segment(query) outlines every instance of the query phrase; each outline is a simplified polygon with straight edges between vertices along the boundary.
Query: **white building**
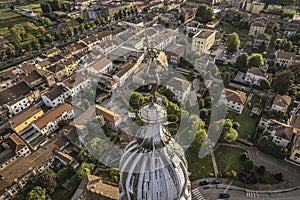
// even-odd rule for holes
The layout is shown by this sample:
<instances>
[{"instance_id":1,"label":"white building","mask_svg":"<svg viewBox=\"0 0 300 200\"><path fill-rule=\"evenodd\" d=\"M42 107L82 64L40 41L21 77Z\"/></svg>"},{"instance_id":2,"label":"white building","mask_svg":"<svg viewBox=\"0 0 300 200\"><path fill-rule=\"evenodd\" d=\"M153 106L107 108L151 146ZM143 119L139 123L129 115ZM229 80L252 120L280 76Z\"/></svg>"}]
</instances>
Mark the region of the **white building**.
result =
<instances>
[{"instance_id":1,"label":"white building","mask_svg":"<svg viewBox=\"0 0 300 200\"><path fill-rule=\"evenodd\" d=\"M291 103L291 97L287 96L283 96L277 95L274 100L272 105L271 109L278 112L282 112L285 113L290 105Z\"/></svg>"},{"instance_id":2,"label":"white building","mask_svg":"<svg viewBox=\"0 0 300 200\"><path fill-rule=\"evenodd\" d=\"M264 34L265 32L266 26L267 28L266 24L262 23L263 22L255 21L257 22L253 22L251 23L248 35L255 35Z\"/></svg>"},{"instance_id":3,"label":"white building","mask_svg":"<svg viewBox=\"0 0 300 200\"><path fill-rule=\"evenodd\" d=\"M66 79L62 82L61 83L57 83L57 85L62 85L66 88L68 89L68 94L72 96L75 96L81 91L85 88L88 88L91 84L91 83L90 79L85 79L78 74L77 76L74 74Z\"/></svg>"},{"instance_id":4,"label":"white building","mask_svg":"<svg viewBox=\"0 0 300 200\"><path fill-rule=\"evenodd\" d=\"M166 87L172 91L175 95L175 96L178 100L182 99L182 100L186 99L189 94L190 94L192 87L192 83L186 80L185 80L179 78L173 77L166 83Z\"/></svg>"},{"instance_id":5,"label":"white building","mask_svg":"<svg viewBox=\"0 0 300 200\"><path fill-rule=\"evenodd\" d=\"M46 106L54 108L55 107L60 104L64 103L66 99L70 96L69 93L68 89L63 86L61 84L54 87L48 92L44 95L42 95L42 99Z\"/></svg>"},{"instance_id":6,"label":"white building","mask_svg":"<svg viewBox=\"0 0 300 200\"><path fill-rule=\"evenodd\" d=\"M103 58L97 62L87 69L87 72L93 75L101 77L104 74L108 74L113 68L113 66L112 61L106 58Z\"/></svg>"},{"instance_id":7,"label":"white building","mask_svg":"<svg viewBox=\"0 0 300 200\"><path fill-rule=\"evenodd\" d=\"M262 80L266 80L268 76L266 72L263 70L259 68L254 67L250 67L252 68L248 69L245 77L245 81L251 83L251 84L260 85L260 81Z\"/></svg>"},{"instance_id":8,"label":"white building","mask_svg":"<svg viewBox=\"0 0 300 200\"><path fill-rule=\"evenodd\" d=\"M15 115L19 113L23 110L29 107L35 100L39 98L39 91L37 90L33 91L31 87L25 82L21 82L17 84L0 92L0 107L6 107L11 115Z\"/></svg>"},{"instance_id":9,"label":"white building","mask_svg":"<svg viewBox=\"0 0 300 200\"><path fill-rule=\"evenodd\" d=\"M275 64L279 66L288 68L289 67L295 63L296 57L296 53L294 52L287 52L279 50L278 49L275 53Z\"/></svg>"},{"instance_id":10,"label":"white building","mask_svg":"<svg viewBox=\"0 0 300 200\"><path fill-rule=\"evenodd\" d=\"M68 121L74 118L74 113L70 104L66 103L65 103L63 104L62 104L52 110L51 110L46 113L41 117L33 123L33 126L44 135L48 135L47 136L52 133L59 128L59 123L64 121Z\"/></svg>"},{"instance_id":11,"label":"white building","mask_svg":"<svg viewBox=\"0 0 300 200\"><path fill-rule=\"evenodd\" d=\"M210 48L212 47L215 41L215 39L216 31L211 30L207 29L203 29L201 30L193 36L192 43L192 51L203 53L209 53Z\"/></svg>"},{"instance_id":12,"label":"white building","mask_svg":"<svg viewBox=\"0 0 300 200\"><path fill-rule=\"evenodd\" d=\"M244 108L244 104L246 103L247 98L246 93L245 93L241 91L236 91L228 89L225 89L225 101L227 108L237 112L237 113L241 114Z\"/></svg>"},{"instance_id":13,"label":"white building","mask_svg":"<svg viewBox=\"0 0 300 200\"><path fill-rule=\"evenodd\" d=\"M280 122L276 120L269 120L262 118L260 119L259 126L263 128L264 128L265 131L269 133L270 138L272 142L279 146L286 147L290 142L293 130L293 127L287 124Z\"/></svg>"}]
</instances>

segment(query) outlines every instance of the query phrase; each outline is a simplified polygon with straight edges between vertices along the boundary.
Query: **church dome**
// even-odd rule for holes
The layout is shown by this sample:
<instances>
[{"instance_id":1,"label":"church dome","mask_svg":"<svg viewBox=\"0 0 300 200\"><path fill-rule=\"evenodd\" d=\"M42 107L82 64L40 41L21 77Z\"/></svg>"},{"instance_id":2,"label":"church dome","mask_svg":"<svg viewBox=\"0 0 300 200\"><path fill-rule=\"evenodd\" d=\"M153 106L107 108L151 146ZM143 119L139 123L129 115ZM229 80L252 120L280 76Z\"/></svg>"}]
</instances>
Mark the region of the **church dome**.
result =
<instances>
[{"instance_id":1,"label":"church dome","mask_svg":"<svg viewBox=\"0 0 300 200\"><path fill-rule=\"evenodd\" d=\"M171 136L168 130L164 125L167 119L167 113L163 106L155 103L150 103L140 109L138 114L144 125L137 131L135 139L126 146L120 162L120 183L119 181L120 190L119 199L124 200L179 200L177 199L184 200L191 199L190 188L190 182L188 176L187 163L183 149L175 141Z\"/></svg>"}]
</instances>

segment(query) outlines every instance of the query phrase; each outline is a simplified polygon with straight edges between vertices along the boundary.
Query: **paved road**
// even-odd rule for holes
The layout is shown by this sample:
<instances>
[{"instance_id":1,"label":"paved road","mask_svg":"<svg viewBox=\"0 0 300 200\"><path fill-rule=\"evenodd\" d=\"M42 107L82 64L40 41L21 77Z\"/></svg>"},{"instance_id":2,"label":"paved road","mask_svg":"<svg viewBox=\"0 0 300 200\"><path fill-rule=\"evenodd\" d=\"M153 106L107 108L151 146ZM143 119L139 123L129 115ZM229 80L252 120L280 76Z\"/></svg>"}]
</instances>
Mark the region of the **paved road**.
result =
<instances>
[{"instance_id":1,"label":"paved road","mask_svg":"<svg viewBox=\"0 0 300 200\"><path fill-rule=\"evenodd\" d=\"M289 187L298 186L300 185L300 170L298 167L291 164L283 160L277 159L272 156L261 152L255 148L250 148L249 151L250 157L254 164L258 166L263 165L265 166L267 170L273 173L276 173L281 172L283 175L284 180L286 180L285 187Z\"/></svg>"},{"instance_id":2,"label":"paved road","mask_svg":"<svg viewBox=\"0 0 300 200\"><path fill-rule=\"evenodd\" d=\"M222 184L221 184L217 186L213 185L208 185L209 189L204 189L204 188L200 186L192 190L192 199L195 200L214 200L218 199L220 194L223 193L228 193L230 196L229 200L253 200L257 199L270 200L296 200L300 199L300 188L294 188L284 191L283 190L271 191L265 190L267 191L262 191L248 190L233 186Z\"/></svg>"}]
</instances>

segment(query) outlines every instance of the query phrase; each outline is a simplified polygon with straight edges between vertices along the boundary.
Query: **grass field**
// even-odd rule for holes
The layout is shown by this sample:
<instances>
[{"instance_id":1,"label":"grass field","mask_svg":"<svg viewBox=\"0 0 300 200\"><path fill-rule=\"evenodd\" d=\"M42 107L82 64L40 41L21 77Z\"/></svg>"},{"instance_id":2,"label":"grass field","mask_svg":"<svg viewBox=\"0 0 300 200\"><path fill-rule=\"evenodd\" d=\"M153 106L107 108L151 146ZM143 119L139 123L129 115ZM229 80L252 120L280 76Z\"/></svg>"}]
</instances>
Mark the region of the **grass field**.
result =
<instances>
[{"instance_id":1,"label":"grass field","mask_svg":"<svg viewBox=\"0 0 300 200\"><path fill-rule=\"evenodd\" d=\"M214 175L214 174L211 157L212 156L208 155L205 157L201 159L196 155L195 156L195 152L192 152L190 149L186 151L186 155L188 163L188 168L189 172L191 172L190 180L193 181L204 178L209 177L213 177Z\"/></svg>"},{"instance_id":2,"label":"grass field","mask_svg":"<svg viewBox=\"0 0 300 200\"><path fill-rule=\"evenodd\" d=\"M215 155L218 168L220 174L228 172L232 170L235 170L238 174L244 167L244 162L242 162L239 160L241 155L245 152L247 152L243 149L237 148L235 147L221 146L215 151Z\"/></svg>"},{"instance_id":3,"label":"grass field","mask_svg":"<svg viewBox=\"0 0 300 200\"><path fill-rule=\"evenodd\" d=\"M31 18L26 17L16 13L12 12L8 9L4 8L0 8L0 35L2 35L7 36L9 32L8 27L10 25L15 25L23 23L31 20Z\"/></svg>"},{"instance_id":4,"label":"grass field","mask_svg":"<svg viewBox=\"0 0 300 200\"><path fill-rule=\"evenodd\" d=\"M229 111L229 115L228 118L232 119L240 124L240 128L238 129L239 137L239 138L244 139L249 141L252 139L252 135L255 134L257 121L259 119L252 117L250 117L251 110L248 105L248 103L245 103L245 106L242 113L240 114L236 113L232 111ZM255 105L259 100L259 99L257 95L253 95L253 96L250 102L251 102L252 105Z\"/></svg>"},{"instance_id":5,"label":"grass field","mask_svg":"<svg viewBox=\"0 0 300 200\"><path fill-rule=\"evenodd\" d=\"M248 29L241 29L237 27L236 27L229 23L224 21L221 21L218 26L217 28L218 28L222 29L225 33L229 34L233 32L235 32L239 35L247 35L248 33Z\"/></svg>"}]
</instances>

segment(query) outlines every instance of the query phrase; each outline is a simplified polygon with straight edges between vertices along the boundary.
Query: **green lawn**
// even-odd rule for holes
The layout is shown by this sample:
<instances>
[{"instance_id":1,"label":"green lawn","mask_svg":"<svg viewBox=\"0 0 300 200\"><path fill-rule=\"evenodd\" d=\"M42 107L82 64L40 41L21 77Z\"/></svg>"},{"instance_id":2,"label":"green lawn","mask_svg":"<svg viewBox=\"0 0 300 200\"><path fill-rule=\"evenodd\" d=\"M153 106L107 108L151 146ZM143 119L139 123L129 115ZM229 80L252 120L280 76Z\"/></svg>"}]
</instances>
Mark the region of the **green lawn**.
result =
<instances>
[{"instance_id":1,"label":"green lawn","mask_svg":"<svg viewBox=\"0 0 300 200\"><path fill-rule=\"evenodd\" d=\"M227 22L221 21L217 27L218 28L222 29L225 33L229 34L233 32L235 32L239 35L247 35L248 33L248 29L241 29L237 27L236 27L231 24Z\"/></svg>"},{"instance_id":2,"label":"green lawn","mask_svg":"<svg viewBox=\"0 0 300 200\"><path fill-rule=\"evenodd\" d=\"M242 113L240 114L237 113L229 110L228 118L232 119L240 124L240 128L238 129L239 137L239 138L244 139L249 141L251 140L253 135L255 134L257 122L259 117L250 117L251 110L248 105L248 102L246 102ZM250 102L251 102L252 106L259 102L259 98L258 95L253 95L253 96Z\"/></svg>"},{"instance_id":3,"label":"green lawn","mask_svg":"<svg viewBox=\"0 0 300 200\"><path fill-rule=\"evenodd\" d=\"M211 158L210 154L203 158L202 159L198 158L197 153L193 152L190 149L186 151L186 156L188 163L188 169L190 173L191 171L190 180L193 181L208 177L212 177L214 176L214 172Z\"/></svg>"},{"instance_id":4,"label":"green lawn","mask_svg":"<svg viewBox=\"0 0 300 200\"><path fill-rule=\"evenodd\" d=\"M228 172L232 170L235 170L238 174L244 167L244 162L242 162L239 160L241 155L245 152L247 152L243 149L237 148L235 147L221 146L214 152L215 154L215 156L218 168L220 174Z\"/></svg>"}]
</instances>

